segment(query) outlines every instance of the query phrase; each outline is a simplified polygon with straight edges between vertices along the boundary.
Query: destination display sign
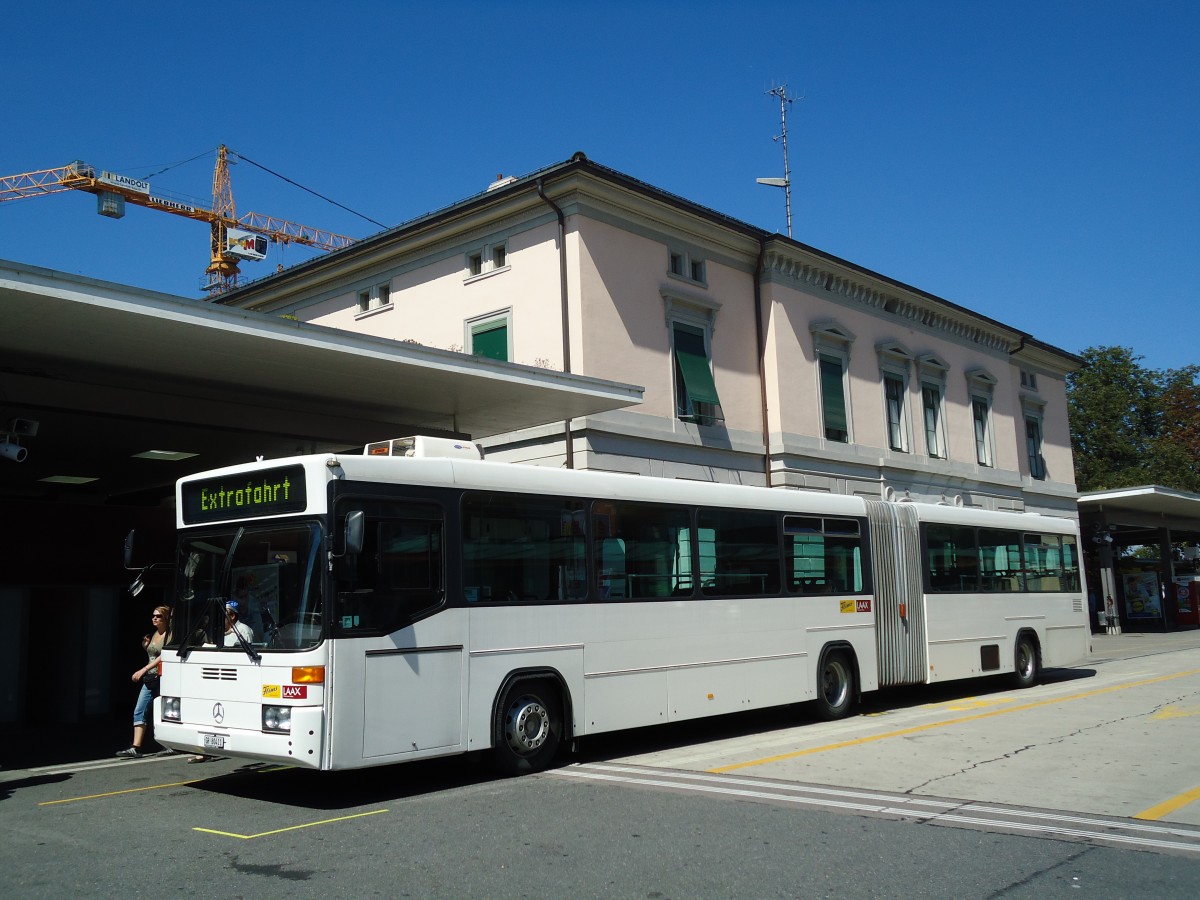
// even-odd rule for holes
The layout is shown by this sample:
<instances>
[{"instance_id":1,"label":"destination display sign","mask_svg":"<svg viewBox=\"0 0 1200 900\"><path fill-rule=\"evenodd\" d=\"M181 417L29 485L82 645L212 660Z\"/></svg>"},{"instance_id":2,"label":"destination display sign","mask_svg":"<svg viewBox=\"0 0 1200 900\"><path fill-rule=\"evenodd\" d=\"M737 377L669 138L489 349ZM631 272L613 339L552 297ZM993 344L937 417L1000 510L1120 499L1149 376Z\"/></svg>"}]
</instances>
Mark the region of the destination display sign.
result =
<instances>
[{"instance_id":1,"label":"destination display sign","mask_svg":"<svg viewBox=\"0 0 1200 900\"><path fill-rule=\"evenodd\" d=\"M303 466L296 465L184 483L182 487L182 516L184 524L195 524L230 519L238 519L300 512L306 508L306 484Z\"/></svg>"}]
</instances>

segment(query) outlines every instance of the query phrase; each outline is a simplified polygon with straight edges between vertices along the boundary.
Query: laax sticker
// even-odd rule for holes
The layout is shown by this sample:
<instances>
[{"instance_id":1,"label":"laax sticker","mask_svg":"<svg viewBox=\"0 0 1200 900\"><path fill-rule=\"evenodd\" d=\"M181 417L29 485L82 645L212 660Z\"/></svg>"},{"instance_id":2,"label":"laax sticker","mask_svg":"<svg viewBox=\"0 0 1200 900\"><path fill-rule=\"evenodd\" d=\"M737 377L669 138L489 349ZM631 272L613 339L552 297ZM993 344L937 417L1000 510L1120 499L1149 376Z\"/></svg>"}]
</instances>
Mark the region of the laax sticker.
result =
<instances>
[{"instance_id":1,"label":"laax sticker","mask_svg":"<svg viewBox=\"0 0 1200 900\"><path fill-rule=\"evenodd\" d=\"M282 699L307 699L307 685L287 685L283 686L282 695Z\"/></svg>"}]
</instances>

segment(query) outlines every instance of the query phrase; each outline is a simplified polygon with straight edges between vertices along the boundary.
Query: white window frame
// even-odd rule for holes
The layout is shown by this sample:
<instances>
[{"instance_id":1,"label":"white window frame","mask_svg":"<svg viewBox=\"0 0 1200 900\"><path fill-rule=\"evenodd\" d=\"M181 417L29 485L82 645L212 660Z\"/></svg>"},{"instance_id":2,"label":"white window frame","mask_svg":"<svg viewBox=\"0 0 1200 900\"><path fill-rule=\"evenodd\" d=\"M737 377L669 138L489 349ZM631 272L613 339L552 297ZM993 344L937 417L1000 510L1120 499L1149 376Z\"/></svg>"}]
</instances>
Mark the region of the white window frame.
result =
<instances>
[{"instance_id":1,"label":"white window frame","mask_svg":"<svg viewBox=\"0 0 1200 900\"><path fill-rule=\"evenodd\" d=\"M659 291L664 304L664 321L667 329L671 375L673 417L688 422L694 416L697 424L711 424L724 419L721 405L700 404L704 409L693 409L692 416L679 408L680 387L676 370L675 324L683 325L700 331L703 335L706 356L715 385L717 376L713 358L712 343L716 330L716 319L723 304L708 296L684 292L664 284Z\"/></svg>"},{"instance_id":2,"label":"white window frame","mask_svg":"<svg viewBox=\"0 0 1200 900\"><path fill-rule=\"evenodd\" d=\"M1034 402L1028 399L1022 399L1022 418L1025 440L1026 455L1030 476L1033 480L1044 481L1049 477L1044 457L1045 437L1045 404L1038 402ZM1029 433L1029 427L1031 422L1035 425L1037 432L1035 447Z\"/></svg>"},{"instance_id":3,"label":"white window frame","mask_svg":"<svg viewBox=\"0 0 1200 900\"><path fill-rule=\"evenodd\" d=\"M816 378L817 405L821 440L833 444L847 446L855 442L849 376L850 350L857 336L832 319L809 324L814 343L814 362ZM824 395L824 383L821 365L822 355L839 363L841 370L842 395L845 414L846 436L845 442L828 436L828 431Z\"/></svg>"},{"instance_id":4,"label":"white window frame","mask_svg":"<svg viewBox=\"0 0 1200 900\"><path fill-rule=\"evenodd\" d=\"M696 286L707 287L707 261L699 252L678 247L668 247L668 257L667 274L669 278L677 279Z\"/></svg>"},{"instance_id":5,"label":"white window frame","mask_svg":"<svg viewBox=\"0 0 1200 900\"><path fill-rule=\"evenodd\" d=\"M471 283L510 270L511 266L507 239L497 239L471 249L464 254L464 283Z\"/></svg>"},{"instance_id":6,"label":"white window frame","mask_svg":"<svg viewBox=\"0 0 1200 900\"><path fill-rule=\"evenodd\" d=\"M369 316L391 308L393 304L391 284L391 280L360 289L356 293L356 303L357 307L356 318Z\"/></svg>"},{"instance_id":7,"label":"white window frame","mask_svg":"<svg viewBox=\"0 0 1200 900\"><path fill-rule=\"evenodd\" d=\"M474 356L474 337L477 333L490 330L502 324L506 330L506 361L513 361L514 340L513 335L513 312L511 307L503 310L499 310L476 316L464 320L464 346L466 354Z\"/></svg>"},{"instance_id":8,"label":"white window frame","mask_svg":"<svg viewBox=\"0 0 1200 900\"><path fill-rule=\"evenodd\" d=\"M948 460L949 456L946 425L946 377L950 367L936 355L926 354L917 359L918 374L921 391L921 414L922 430L925 436L925 450L929 458ZM937 392L937 402L934 408L935 419L933 434L934 440L931 445L928 419L926 413L925 392L928 388Z\"/></svg>"},{"instance_id":9,"label":"white window frame","mask_svg":"<svg viewBox=\"0 0 1200 900\"><path fill-rule=\"evenodd\" d=\"M967 373L973 439L975 447L975 457L978 465L989 468L996 468L996 463L993 407L994 389L998 380L984 369L973 369ZM983 412L982 418L978 413L981 405Z\"/></svg>"},{"instance_id":10,"label":"white window frame","mask_svg":"<svg viewBox=\"0 0 1200 900\"><path fill-rule=\"evenodd\" d=\"M879 358L887 446L890 451L908 454L912 450L910 403L910 374L913 357L901 343L891 341L879 344L876 348ZM889 382L899 383L895 423L892 414L892 400L888 394Z\"/></svg>"}]
</instances>

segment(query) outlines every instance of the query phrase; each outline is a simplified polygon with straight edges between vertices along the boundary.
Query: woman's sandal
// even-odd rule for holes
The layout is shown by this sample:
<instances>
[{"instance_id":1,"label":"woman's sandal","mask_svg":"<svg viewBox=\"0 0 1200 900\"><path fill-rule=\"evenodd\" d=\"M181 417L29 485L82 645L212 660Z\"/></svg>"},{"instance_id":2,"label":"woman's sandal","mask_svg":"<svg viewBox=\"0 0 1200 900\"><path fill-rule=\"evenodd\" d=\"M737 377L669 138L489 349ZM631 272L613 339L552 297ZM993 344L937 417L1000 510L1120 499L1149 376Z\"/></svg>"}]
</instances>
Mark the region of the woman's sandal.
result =
<instances>
[{"instance_id":1,"label":"woman's sandal","mask_svg":"<svg viewBox=\"0 0 1200 900\"><path fill-rule=\"evenodd\" d=\"M191 764L207 762L215 758L214 757L203 755L194 755L188 758L187 763Z\"/></svg>"}]
</instances>

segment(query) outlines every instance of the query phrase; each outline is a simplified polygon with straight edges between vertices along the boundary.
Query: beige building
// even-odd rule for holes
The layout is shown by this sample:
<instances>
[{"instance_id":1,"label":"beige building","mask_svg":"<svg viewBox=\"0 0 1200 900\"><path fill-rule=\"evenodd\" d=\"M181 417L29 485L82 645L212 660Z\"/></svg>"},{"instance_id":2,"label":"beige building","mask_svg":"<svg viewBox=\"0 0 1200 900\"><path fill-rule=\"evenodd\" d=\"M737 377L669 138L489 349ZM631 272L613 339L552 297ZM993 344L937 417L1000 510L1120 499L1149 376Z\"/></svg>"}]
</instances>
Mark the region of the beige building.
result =
<instances>
[{"instance_id":1,"label":"beige building","mask_svg":"<svg viewBox=\"0 0 1200 900\"><path fill-rule=\"evenodd\" d=\"M1076 501L1064 379L1080 360L1019 330L778 234L769 233L643 183L578 155L526 177L500 179L481 194L225 295L222 303L363 334L643 386L645 400L638 406L492 437L483 442L491 458L547 465L814 490L1076 516ZM399 379L391 388L401 397L407 386Z\"/></svg>"}]
</instances>

